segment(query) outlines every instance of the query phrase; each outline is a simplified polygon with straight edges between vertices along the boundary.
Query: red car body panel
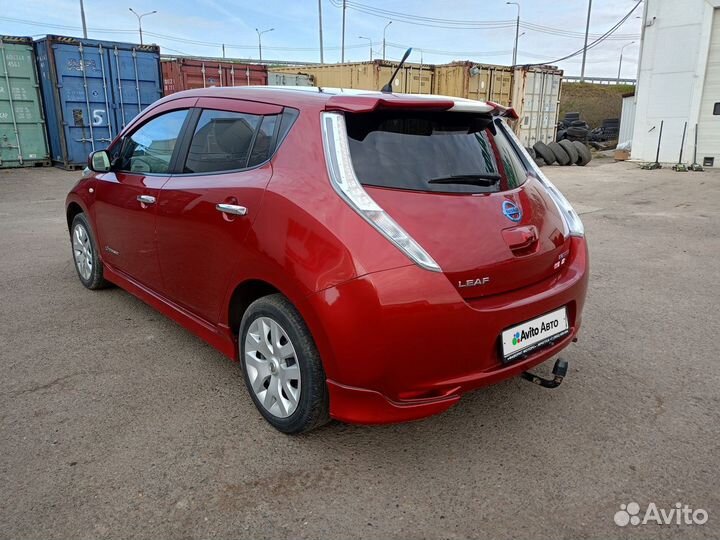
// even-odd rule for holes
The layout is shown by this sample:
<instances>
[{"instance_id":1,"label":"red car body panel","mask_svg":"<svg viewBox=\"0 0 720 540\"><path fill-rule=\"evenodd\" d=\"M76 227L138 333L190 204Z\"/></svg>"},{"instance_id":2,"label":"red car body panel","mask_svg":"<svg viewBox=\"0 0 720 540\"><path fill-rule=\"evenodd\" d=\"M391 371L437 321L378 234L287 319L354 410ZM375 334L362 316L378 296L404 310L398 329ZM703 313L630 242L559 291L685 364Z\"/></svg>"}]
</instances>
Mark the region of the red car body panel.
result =
<instances>
[{"instance_id":1,"label":"red car body panel","mask_svg":"<svg viewBox=\"0 0 720 540\"><path fill-rule=\"evenodd\" d=\"M230 304L236 289L251 281L266 283L284 294L301 313L318 347L328 380L331 416L344 421L371 423L405 421L437 413L453 405L467 391L511 377L555 355L573 340L579 330L588 277L588 255L584 238L566 236L560 216L546 210L554 204L534 177L517 189L479 196L401 192L383 188L367 188L368 193L441 265L443 272L422 270L342 200L329 182L322 142L320 120L323 110L363 111L384 107L415 107L447 109L453 104L404 96L348 96L289 90L250 88L217 88L176 93L147 109L118 136L118 140L150 118L172 109L196 107L273 115L286 106L301 112L271 161L249 170L224 173L154 176L119 173L92 173L80 181L67 197L68 213L81 209L90 219L107 277L237 361L238 343L231 322ZM502 330L566 305L571 329L563 339L521 360L504 365L499 343ZM525 209L522 221L513 224L499 211L503 200L511 200ZM229 218L214 209L223 201L248 207L247 216ZM493 278L485 288L461 289L456 282L491 274ZM154 194L158 204L146 209L136 200L137 194ZM124 249L119 257L106 250L108 235ZM560 269L553 265L561 256L566 261Z\"/></svg>"}]
</instances>

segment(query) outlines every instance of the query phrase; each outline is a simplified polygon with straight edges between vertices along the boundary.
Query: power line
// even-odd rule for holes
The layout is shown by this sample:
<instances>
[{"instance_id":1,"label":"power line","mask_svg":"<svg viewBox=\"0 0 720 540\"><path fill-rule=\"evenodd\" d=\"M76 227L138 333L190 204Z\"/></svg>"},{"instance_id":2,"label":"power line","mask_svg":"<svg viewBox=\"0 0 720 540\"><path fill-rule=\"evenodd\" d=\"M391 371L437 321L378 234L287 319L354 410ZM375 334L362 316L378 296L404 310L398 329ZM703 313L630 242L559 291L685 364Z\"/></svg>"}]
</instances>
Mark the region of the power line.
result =
<instances>
[{"instance_id":1,"label":"power line","mask_svg":"<svg viewBox=\"0 0 720 540\"><path fill-rule=\"evenodd\" d=\"M462 21L419 16L377 8L349 0L345 0L347 8L355 11L382 18L390 18L395 21L422 26L438 28L465 29L499 29L511 27L515 24L515 20L483 21ZM343 0L330 0L331 5L337 8L342 8Z\"/></svg>"},{"instance_id":2,"label":"power line","mask_svg":"<svg viewBox=\"0 0 720 540\"><path fill-rule=\"evenodd\" d=\"M524 64L529 66L541 65L556 64L583 53L592 48L596 47L610 35L616 31L632 14L639 6L642 2L642 0L638 0L631 10L612 27L599 38L595 40L590 44L572 53L561 58L549 61L532 64Z\"/></svg>"},{"instance_id":3,"label":"power line","mask_svg":"<svg viewBox=\"0 0 720 540\"><path fill-rule=\"evenodd\" d=\"M513 51L509 50L491 51L452 51L432 49L423 47L413 47L416 49L425 53L443 56L469 57L470 56L501 56L509 54ZM407 50L408 46L401 44L387 41L387 46L397 49Z\"/></svg>"},{"instance_id":4,"label":"power line","mask_svg":"<svg viewBox=\"0 0 720 540\"><path fill-rule=\"evenodd\" d=\"M145 35L176 42L200 46L217 48L222 47L223 43L197 40L144 30ZM0 20L47 28L74 31L80 31L80 27L67 25L46 23L14 18L0 16ZM264 46L263 48L267 50L309 52L318 51L319 47L296 47ZM138 31L135 29L115 29L96 27L92 27L87 30L97 33L134 34ZM257 45L247 45L231 44L225 43L226 48L254 50L257 49ZM347 45L345 49L359 49L367 47L362 44L355 45ZM325 46L324 50L340 50L339 46L331 47ZM373 42L373 47L379 46L382 42Z\"/></svg>"},{"instance_id":5,"label":"power line","mask_svg":"<svg viewBox=\"0 0 720 540\"><path fill-rule=\"evenodd\" d=\"M508 50L486 51L454 51L423 48L417 47L425 53L441 56L468 57L485 57L502 56L512 53ZM179 43L212 48L221 48L224 43L198 40L144 30L145 34L156 38ZM67 25L47 23L9 17L0 16L0 20L47 28L75 31L79 31L80 27ZM588 45L588 49L593 48L606 39L623 23L627 20L637 7L637 5L612 28L603 34L598 34L598 38L592 43ZM280 52L313 52L318 51L319 47L295 47L265 46L264 49ZM98 33L123 34L134 34L136 29L122 29L94 27L88 30ZM252 45L229 44L225 43L226 49L249 50L255 50L258 46ZM582 49L561 59L531 65L554 64L580 54ZM407 50L408 45L392 42L387 42L388 46L397 49ZM346 45L346 49L364 49L368 45L362 44L356 45ZM163 45L165 49L180 54L186 53ZM324 50L340 50L339 46L325 46ZM523 53L524 56L540 58L536 53ZM373 42L372 47L381 46L381 42ZM350 0L346 0L349 7L356 3ZM340 0L329 0L333 5Z\"/></svg>"},{"instance_id":6,"label":"power line","mask_svg":"<svg viewBox=\"0 0 720 540\"><path fill-rule=\"evenodd\" d=\"M346 8L362 13L380 18L389 19L407 24L437 28L454 29L466 29L471 30L483 29L488 30L509 28L515 25L515 19L501 20L491 20L481 21L449 19L422 16L375 7L352 0L345 0ZM520 26L527 30L545 34L571 38L584 38L584 33L577 32L521 21ZM639 38L639 34L619 34L609 39L618 40L630 40ZM330 0L331 5L337 8L342 8L343 0ZM593 39L601 37L603 34L589 34Z\"/></svg>"}]
</instances>

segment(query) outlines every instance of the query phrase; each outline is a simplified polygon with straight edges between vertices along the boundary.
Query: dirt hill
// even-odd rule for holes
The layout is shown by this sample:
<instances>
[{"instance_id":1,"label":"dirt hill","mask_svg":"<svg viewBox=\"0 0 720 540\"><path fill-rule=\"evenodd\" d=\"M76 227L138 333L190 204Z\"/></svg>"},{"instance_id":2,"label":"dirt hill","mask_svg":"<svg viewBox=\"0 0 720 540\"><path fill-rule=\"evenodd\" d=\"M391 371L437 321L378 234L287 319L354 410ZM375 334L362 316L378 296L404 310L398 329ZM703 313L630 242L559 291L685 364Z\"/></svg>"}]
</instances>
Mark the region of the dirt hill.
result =
<instances>
[{"instance_id":1,"label":"dirt hill","mask_svg":"<svg viewBox=\"0 0 720 540\"><path fill-rule=\"evenodd\" d=\"M606 85L586 83L563 83L561 89L560 112L559 120L563 119L565 112L579 112L581 119L585 120L592 128L600 126L604 118L620 118L622 95L634 91L634 85Z\"/></svg>"}]
</instances>

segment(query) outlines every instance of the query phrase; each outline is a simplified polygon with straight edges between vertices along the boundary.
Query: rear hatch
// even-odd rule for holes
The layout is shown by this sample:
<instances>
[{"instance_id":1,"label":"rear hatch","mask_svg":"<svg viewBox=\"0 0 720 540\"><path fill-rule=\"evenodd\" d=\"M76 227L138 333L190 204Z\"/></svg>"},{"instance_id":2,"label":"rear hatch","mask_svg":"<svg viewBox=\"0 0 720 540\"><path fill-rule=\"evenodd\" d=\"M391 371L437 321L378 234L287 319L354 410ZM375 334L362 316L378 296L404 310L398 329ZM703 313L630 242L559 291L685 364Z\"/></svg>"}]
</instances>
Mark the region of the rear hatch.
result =
<instances>
[{"instance_id":1,"label":"rear hatch","mask_svg":"<svg viewBox=\"0 0 720 540\"><path fill-rule=\"evenodd\" d=\"M486 113L443 111L404 110L397 109L345 114L352 164L358 179L373 199L429 253L464 298L469 299L518 289L548 278L561 269L570 248L563 219L541 183L530 174L505 132L507 128L501 120Z\"/></svg>"}]
</instances>

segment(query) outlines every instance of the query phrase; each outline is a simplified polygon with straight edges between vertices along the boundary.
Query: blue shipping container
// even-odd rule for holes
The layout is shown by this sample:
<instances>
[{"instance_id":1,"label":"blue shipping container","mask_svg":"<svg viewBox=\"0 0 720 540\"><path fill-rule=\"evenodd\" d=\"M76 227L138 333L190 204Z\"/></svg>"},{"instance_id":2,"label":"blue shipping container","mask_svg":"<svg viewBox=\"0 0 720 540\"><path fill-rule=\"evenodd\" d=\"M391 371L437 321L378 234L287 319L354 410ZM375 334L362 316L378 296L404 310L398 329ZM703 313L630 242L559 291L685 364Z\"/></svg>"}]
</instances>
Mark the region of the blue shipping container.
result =
<instances>
[{"instance_id":1,"label":"blue shipping container","mask_svg":"<svg viewBox=\"0 0 720 540\"><path fill-rule=\"evenodd\" d=\"M157 45L142 45L57 36L47 36L35 42L52 160L55 164L68 168L85 166L89 152L106 148L111 141L137 114L162 96L163 85L159 49Z\"/></svg>"}]
</instances>

